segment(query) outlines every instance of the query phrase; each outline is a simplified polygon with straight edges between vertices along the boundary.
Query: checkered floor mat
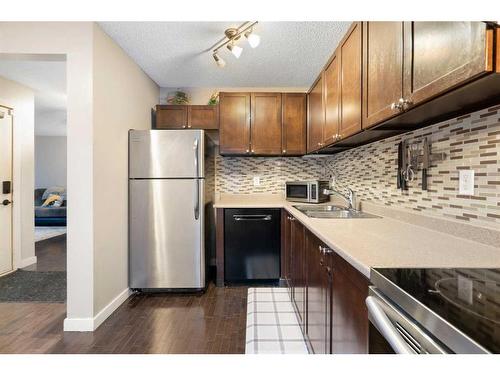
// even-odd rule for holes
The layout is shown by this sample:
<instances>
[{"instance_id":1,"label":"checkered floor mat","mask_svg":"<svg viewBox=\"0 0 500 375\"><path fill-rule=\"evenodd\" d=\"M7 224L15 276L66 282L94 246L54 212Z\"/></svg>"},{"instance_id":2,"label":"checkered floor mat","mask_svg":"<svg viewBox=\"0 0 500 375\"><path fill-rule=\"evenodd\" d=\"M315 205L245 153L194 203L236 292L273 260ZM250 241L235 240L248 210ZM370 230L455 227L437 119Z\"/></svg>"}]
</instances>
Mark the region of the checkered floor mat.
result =
<instances>
[{"instance_id":1,"label":"checkered floor mat","mask_svg":"<svg viewBox=\"0 0 500 375\"><path fill-rule=\"evenodd\" d=\"M289 294L286 288L248 288L247 318L246 341L246 354L308 354L307 347L301 330L295 314Z\"/></svg>"}]
</instances>

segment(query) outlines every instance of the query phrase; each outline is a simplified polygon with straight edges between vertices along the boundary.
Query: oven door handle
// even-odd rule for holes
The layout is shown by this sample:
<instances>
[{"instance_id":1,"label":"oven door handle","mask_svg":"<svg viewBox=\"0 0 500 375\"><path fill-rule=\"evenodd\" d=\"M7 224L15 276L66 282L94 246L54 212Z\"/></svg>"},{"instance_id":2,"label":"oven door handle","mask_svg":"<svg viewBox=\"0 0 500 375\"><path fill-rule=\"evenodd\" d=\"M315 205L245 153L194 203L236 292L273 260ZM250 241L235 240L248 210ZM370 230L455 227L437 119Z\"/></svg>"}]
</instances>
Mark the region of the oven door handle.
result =
<instances>
[{"instance_id":1,"label":"oven door handle","mask_svg":"<svg viewBox=\"0 0 500 375\"><path fill-rule=\"evenodd\" d=\"M372 322L380 333L387 341L395 352L398 354L415 354L416 352L409 346L390 320L378 301L376 297L370 296L366 298L366 305Z\"/></svg>"}]
</instances>

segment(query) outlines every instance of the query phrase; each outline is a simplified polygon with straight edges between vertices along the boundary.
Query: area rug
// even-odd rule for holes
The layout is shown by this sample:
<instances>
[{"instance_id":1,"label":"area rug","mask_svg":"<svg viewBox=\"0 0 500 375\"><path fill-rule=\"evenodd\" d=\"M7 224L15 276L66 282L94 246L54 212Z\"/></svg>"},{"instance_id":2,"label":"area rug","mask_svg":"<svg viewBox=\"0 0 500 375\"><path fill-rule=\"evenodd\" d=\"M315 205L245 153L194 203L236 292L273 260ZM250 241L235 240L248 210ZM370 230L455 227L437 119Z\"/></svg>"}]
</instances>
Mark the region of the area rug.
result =
<instances>
[{"instance_id":1,"label":"area rug","mask_svg":"<svg viewBox=\"0 0 500 375\"><path fill-rule=\"evenodd\" d=\"M308 354L307 347L298 321L293 308L287 288L272 288L248 288L247 313L246 344L245 354Z\"/></svg>"},{"instance_id":2,"label":"area rug","mask_svg":"<svg viewBox=\"0 0 500 375\"><path fill-rule=\"evenodd\" d=\"M66 300L66 272L56 271L45 272L18 270L0 278L0 302L55 302L64 303Z\"/></svg>"},{"instance_id":3,"label":"area rug","mask_svg":"<svg viewBox=\"0 0 500 375\"><path fill-rule=\"evenodd\" d=\"M65 227L35 227L35 242L37 242L58 236L65 234L67 232L67 228Z\"/></svg>"}]
</instances>

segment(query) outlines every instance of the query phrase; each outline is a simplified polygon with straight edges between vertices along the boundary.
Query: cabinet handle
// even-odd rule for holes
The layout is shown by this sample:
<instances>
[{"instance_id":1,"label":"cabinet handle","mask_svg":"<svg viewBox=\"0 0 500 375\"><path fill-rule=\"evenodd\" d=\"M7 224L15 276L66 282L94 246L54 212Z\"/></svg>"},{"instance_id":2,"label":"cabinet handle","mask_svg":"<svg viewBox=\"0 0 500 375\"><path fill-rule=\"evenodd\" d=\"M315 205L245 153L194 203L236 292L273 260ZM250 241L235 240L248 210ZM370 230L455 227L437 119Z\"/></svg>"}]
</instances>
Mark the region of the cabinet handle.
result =
<instances>
[{"instance_id":1,"label":"cabinet handle","mask_svg":"<svg viewBox=\"0 0 500 375\"><path fill-rule=\"evenodd\" d=\"M408 99L404 99L402 102L402 110L406 111L406 109L407 111L412 104L413 104L412 100Z\"/></svg>"},{"instance_id":2,"label":"cabinet handle","mask_svg":"<svg viewBox=\"0 0 500 375\"><path fill-rule=\"evenodd\" d=\"M283 152L284 155L286 152L286 150L284 148L282 152Z\"/></svg>"},{"instance_id":3,"label":"cabinet handle","mask_svg":"<svg viewBox=\"0 0 500 375\"><path fill-rule=\"evenodd\" d=\"M403 111L404 107L405 100L404 98L400 98L398 101L391 104L391 108L392 110Z\"/></svg>"},{"instance_id":4,"label":"cabinet handle","mask_svg":"<svg viewBox=\"0 0 500 375\"><path fill-rule=\"evenodd\" d=\"M253 148L251 151L251 153L254 153L255 152Z\"/></svg>"},{"instance_id":5,"label":"cabinet handle","mask_svg":"<svg viewBox=\"0 0 500 375\"><path fill-rule=\"evenodd\" d=\"M246 149L246 153L249 153L249 149Z\"/></svg>"},{"instance_id":6,"label":"cabinet handle","mask_svg":"<svg viewBox=\"0 0 500 375\"><path fill-rule=\"evenodd\" d=\"M191 125L186 126L189 128L191 128Z\"/></svg>"},{"instance_id":7,"label":"cabinet handle","mask_svg":"<svg viewBox=\"0 0 500 375\"><path fill-rule=\"evenodd\" d=\"M184 125L181 127L185 129L186 127L186 125Z\"/></svg>"}]
</instances>

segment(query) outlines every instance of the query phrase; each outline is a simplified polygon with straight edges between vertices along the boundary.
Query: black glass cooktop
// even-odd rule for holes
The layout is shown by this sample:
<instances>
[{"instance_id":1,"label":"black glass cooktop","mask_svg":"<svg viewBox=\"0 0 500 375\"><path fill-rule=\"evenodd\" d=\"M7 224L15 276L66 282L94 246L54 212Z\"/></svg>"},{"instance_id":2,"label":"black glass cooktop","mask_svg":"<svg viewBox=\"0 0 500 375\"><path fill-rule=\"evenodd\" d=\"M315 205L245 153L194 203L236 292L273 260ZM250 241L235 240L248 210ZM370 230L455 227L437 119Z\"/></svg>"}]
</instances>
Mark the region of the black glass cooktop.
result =
<instances>
[{"instance_id":1,"label":"black glass cooktop","mask_svg":"<svg viewBox=\"0 0 500 375\"><path fill-rule=\"evenodd\" d=\"M500 269L444 269L440 268L416 269L379 269L375 270L406 292L492 353L500 353Z\"/></svg>"}]
</instances>

